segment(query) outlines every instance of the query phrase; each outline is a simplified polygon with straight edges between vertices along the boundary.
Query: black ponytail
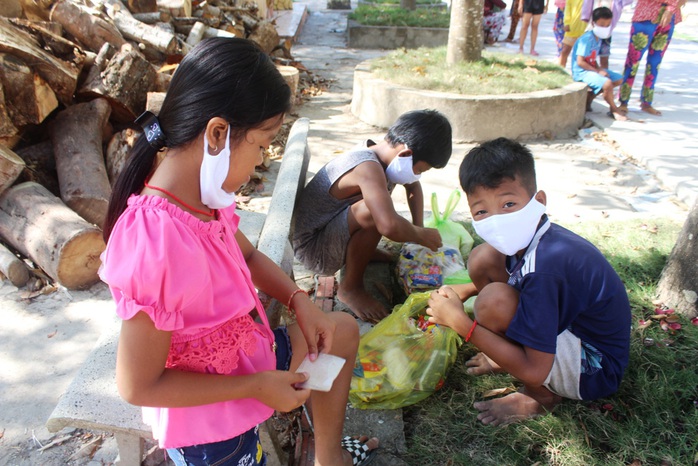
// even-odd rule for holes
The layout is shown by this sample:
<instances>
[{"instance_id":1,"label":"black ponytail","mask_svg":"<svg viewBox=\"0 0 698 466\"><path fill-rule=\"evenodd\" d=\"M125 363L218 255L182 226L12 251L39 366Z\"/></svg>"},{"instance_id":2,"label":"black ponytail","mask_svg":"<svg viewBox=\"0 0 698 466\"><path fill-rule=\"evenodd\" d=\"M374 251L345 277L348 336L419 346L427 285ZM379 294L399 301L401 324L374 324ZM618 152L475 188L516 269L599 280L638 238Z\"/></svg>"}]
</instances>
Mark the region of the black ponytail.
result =
<instances>
[{"instance_id":1,"label":"black ponytail","mask_svg":"<svg viewBox=\"0 0 698 466\"><path fill-rule=\"evenodd\" d=\"M160 127L165 138L165 147L176 148L192 142L204 131L209 120L218 116L230 123L232 140L238 139L270 118L288 112L291 106L290 89L270 58L255 43L245 39L233 38L209 38L201 42L186 55L178 67L172 79L158 116ZM136 141L127 164L117 180L113 189L103 230L106 242L118 218L124 211L130 196L141 191L148 176L153 169L158 150L149 144L143 134Z\"/></svg>"}]
</instances>

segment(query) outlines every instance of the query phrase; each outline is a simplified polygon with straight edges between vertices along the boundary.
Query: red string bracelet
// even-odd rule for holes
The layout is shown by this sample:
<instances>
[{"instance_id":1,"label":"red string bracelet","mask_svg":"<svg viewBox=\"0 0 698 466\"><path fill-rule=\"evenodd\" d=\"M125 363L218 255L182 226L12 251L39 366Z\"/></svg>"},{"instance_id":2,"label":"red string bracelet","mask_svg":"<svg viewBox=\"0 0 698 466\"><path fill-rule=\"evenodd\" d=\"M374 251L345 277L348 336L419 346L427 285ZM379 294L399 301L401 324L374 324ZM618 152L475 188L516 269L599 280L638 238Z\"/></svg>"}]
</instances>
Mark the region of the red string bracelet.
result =
<instances>
[{"instance_id":1,"label":"red string bracelet","mask_svg":"<svg viewBox=\"0 0 698 466\"><path fill-rule=\"evenodd\" d=\"M470 339L473 333L473 332L477 325L478 324L476 320L473 320L473 323L465 338L465 342L469 342Z\"/></svg>"},{"instance_id":2,"label":"red string bracelet","mask_svg":"<svg viewBox=\"0 0 698 466\"><path fill-rule=\"evenodd\" d=\"M295 317L295 311L292 306L292 302L294 297L299 293L302 293L308 296L308 293L304 290L299 288L293 291L288 300L287 307L288 311L291 316Z\"/></svg>"}]
</instances>

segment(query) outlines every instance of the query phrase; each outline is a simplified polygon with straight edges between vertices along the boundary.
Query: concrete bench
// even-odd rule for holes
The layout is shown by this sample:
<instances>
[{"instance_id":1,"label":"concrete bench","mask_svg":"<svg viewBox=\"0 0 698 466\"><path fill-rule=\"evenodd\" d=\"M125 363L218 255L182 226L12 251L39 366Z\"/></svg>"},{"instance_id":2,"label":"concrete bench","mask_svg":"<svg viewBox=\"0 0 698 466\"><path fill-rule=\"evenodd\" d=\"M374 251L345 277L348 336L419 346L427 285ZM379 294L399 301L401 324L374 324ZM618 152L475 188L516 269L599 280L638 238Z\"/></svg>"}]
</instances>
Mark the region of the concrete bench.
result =
<instances>
[{"instance_id":1,"label":"concrete bench","mask_svg":"<svg viewBox=\"0 0 698 466\"><path fill-rule=\"evenodd\" d=\"M53 411L46 424L49 431L56 432L66 427L81 428L112 433L117 441L119 457L116 463L122 466L140 466L144 452L144 439L152 438L151 429L142 422L141 409L122 400L117 391L115 379L116 352L121 321L115 316L113 322L106 328ZM303 117L294 123L289 135L269 209L267 215L239 210L241 217L240 228L256 247L282 267L289 276L293 277L293 254L290 242L294 206L298 195L305 182L310 153L307 143L309 120ZM267 297L263 301L272 326L279 321L281 304Z\"/></svg>"}]
</instances>

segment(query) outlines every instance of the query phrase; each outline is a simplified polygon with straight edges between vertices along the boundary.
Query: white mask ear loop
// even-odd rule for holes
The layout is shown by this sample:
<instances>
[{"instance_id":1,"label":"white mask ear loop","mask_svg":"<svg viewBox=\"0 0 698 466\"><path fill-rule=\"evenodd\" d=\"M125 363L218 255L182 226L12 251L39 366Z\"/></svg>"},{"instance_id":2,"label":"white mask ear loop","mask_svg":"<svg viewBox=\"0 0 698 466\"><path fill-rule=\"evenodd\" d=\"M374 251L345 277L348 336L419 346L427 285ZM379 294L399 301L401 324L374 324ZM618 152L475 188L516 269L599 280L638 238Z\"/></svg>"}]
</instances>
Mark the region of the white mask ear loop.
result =
<instances>
[{"instance_id":1,"label":"white mask ear loop","mask_svg":"<svg viewBox=\"0 0 698 466\"><path fill-rule=\"evenodd\" d=\"M227 178L230 167L230 125L228 125L225 140L225 147L216 155L209 154L209 144L206 136L204 133L204 151L202 163L200 170L200 181L201 199L203 203L212 209L219 209L226 208L234 204L235 200L235 193L229 193L224 190L222 186Z\"/></svg>"}]
</instances>

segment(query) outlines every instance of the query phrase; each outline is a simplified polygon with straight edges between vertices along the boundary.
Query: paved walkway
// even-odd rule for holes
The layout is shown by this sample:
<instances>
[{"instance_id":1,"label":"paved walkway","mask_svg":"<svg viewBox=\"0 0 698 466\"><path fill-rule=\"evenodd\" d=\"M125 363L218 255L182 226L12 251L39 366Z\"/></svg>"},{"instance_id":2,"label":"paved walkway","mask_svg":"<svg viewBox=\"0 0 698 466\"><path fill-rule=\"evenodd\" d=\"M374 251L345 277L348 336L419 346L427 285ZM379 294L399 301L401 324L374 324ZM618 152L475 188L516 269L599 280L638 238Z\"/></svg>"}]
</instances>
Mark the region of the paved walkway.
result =
<instances>
[{"instance_id":1,"label":"paved walkway","mask_svg":"<svg viewBox=\"0 0 698 466\"><path fill-rule=\"evenodd\" d=\"M698 120L698 84L694 77L698 75L698 63L695 59L698 49L698 0L689 0L684 9L685 21L677 26L674 38L666 53L655 89L655 107L663 112L663 117L655 117L639 111L639 91L644 70L639 70L630 104L630 114L634 121L624 122L615 121L606 116L607 105L598 97L593 105L593 111L586 115L612 139L618 142L623 153L630 156L656 176L662 186L690 207L698 198ZM343 75L354 71L341 66L349 62L354 63L386 53L380 50L359 50L346 48L346 10L326 10L326 0L308 0L303 2L308 7L309 16L292 53L308 67L336 80L341 89L333 89L333 98L340 98L348 104L351 100L351 78ZM622 72L627 48L632 8L624 12L615 31L610 68ZM552 8L541 20L537 47L542 59L556 61L556 48L552 32L554 13ZM328 127L335 143L341 146L344 129L337 124L353 126L349 132L355 135L352 140L356 141L356 125L361 126L346 115L328 115ZM499 43L487 50L517 53L519 44ZM322 129L323 119L315 118L312 129ZM508 23L503 29L503 38L508 30ZM365 125L365 131L371 132L370 126ZM326 102L329 106L339 102Z\"/></svg>"}]
</instances>

